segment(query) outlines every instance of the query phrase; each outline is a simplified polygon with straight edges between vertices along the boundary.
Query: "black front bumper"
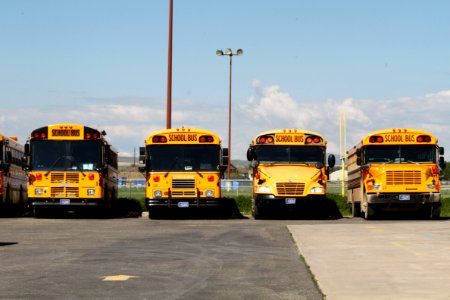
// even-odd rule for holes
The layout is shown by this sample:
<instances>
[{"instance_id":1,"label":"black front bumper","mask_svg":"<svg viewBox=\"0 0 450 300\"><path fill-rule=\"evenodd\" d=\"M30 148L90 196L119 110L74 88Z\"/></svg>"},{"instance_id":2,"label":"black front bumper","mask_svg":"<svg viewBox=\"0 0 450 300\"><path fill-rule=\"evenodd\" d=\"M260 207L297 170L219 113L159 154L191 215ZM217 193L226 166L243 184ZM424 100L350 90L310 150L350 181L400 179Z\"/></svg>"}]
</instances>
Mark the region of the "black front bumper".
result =
<instances>
[{"instance_id":1,"label":"black front bumper","mask_svg":"<svg viewBox=\"0 0 450 300\"><path fill-rule=\"evenodd\" d=\"M172 199L166 198L146 198L146 206L148 210L151 207L156 207L179 208L188 208L211 207L216 207L220 205L220 199L216 198L184 198L180 199L180 198L175 199L171 198Z\"/></svg>"},{"instance_id":2,"label":"black front bumper","mask_svg":"<svg viewBox=\"0 0 450 300\"><path fill-rule=\"evenodd\" d=\"M277 197L273 195L269 194L256 194L254 200L254 205L259 207L288 208L293 208L298 207L318 204L325 199L325 195L309 195L305 197Z\"/></svg>"},{"instance_id":3,"label":"black front bumper","mask_svg":"<svg viewBox=\"0 0 450 300\"><path fill-rule=\"evenodd\" d=\"M31 206L38 207L54 206L67 207L96 207L101 206L107 204L101 199L92 199L78 198L74 199L70 198L71 199L63 198L64 199L58 198L28 198L28 202Z\"/></svg>"}]
</instances>

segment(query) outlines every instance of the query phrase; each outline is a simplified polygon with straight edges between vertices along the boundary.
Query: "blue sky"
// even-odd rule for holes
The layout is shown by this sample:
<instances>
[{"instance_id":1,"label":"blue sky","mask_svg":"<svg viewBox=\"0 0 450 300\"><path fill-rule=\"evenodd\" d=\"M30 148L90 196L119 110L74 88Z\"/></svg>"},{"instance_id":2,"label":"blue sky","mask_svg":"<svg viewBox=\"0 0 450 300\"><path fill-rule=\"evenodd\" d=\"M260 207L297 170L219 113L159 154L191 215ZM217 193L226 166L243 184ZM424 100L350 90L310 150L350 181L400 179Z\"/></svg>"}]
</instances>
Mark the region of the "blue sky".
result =
<instances>
[{"instance_id":1,"label":"blue sky","mask_svg":"<svg viewBox=\"0 0 450 300\"><path fill-rule=\"evenodd\" d=\"M365 133L388 127L412 127L431 131L439 138L441 146L447 146L450 136L450 1L324 1L282 0L278 1L234 0L223 2L204 0L174 0L173 77L172 97L173 101L172 126L199 127L216 131L227 145L228 79L228 58L215 56L216 49L244 49L244 56L233 58L233 106L232 159L244 159L246 149L253 136L263 131L276 128L302 128L322 133L330 142L330 152L338 153L339 147L339 114L347 113L348 146L359 141ZM107 130L109 139L123 155L130 155L135 147L142 146L145 138L153 131L165 128L168 26L168 0L0 0L0 132L7 135L18 135L23 142L34 128L48 124L70 122L80 123Z\"/></svg>"}]
</instances>

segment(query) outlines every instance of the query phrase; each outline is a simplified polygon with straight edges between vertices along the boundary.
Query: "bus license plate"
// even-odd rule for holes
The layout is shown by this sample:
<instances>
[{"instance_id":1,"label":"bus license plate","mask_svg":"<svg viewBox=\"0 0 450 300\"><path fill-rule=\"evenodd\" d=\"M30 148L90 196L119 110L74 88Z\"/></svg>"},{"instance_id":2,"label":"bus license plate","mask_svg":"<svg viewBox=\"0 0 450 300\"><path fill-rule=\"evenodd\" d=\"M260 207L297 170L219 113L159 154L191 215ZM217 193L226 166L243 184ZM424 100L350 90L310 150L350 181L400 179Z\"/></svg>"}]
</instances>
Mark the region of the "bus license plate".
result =
<instances>
[{"instance_id":1,"label":"bus license plate","mask_svg":"<svg viewBox=\"0 0 450 300\"><path fill-rule=\"evenodd\" d=\"M189 202L178 202L178 207L181 208L188 208L189 206Z\"/></svg>"},{"instance_id":2,"label":"bus license plate","mask_svg":"<svg viewBox=\"0 0 450 300\"><path fill-rule=\"evenodd\" d=\"M60 204L63 205L70 205L70 199L60 199Z\"/></svg>"},{"instance_id":3,"label":"bus license plate","mask_svg":"<svg viewBox=\"0 0 450 300\"><path fill-rule=\"evenodd\" d=\"M296 198L286 198L285 200L285 204L290 205L296 204Z\"/></svg>"},{"instance_id":4,"label":"bus license plate","mask_svg":"<svg viewBox=\"0 0 450 300\"><path fill-rule=\"evenodd\" d=\"M399 200L402 201L409 201L410 199L410 195L408 194L400 194L399 196Z\"/></svg>"}]
</instances>

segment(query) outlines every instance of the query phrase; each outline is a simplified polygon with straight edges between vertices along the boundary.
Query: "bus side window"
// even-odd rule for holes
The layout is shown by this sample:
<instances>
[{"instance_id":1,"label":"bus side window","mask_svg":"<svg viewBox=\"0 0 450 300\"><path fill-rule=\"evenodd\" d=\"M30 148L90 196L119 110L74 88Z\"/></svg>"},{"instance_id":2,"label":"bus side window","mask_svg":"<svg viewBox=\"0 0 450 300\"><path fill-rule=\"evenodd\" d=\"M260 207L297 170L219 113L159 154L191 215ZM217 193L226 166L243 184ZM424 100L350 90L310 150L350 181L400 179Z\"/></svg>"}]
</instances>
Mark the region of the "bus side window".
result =
<instances>
[{"instance_id":1,"label":"bus side window","mask_svg":"<svg viewBox=\"0 0 450 300\"><path fill-rule=\"evenodd\" d=\"M7 150L5 154L5 161L7 164L11 164L12 162L12 154L11 150Z\"/></svg>"}]
</instances>

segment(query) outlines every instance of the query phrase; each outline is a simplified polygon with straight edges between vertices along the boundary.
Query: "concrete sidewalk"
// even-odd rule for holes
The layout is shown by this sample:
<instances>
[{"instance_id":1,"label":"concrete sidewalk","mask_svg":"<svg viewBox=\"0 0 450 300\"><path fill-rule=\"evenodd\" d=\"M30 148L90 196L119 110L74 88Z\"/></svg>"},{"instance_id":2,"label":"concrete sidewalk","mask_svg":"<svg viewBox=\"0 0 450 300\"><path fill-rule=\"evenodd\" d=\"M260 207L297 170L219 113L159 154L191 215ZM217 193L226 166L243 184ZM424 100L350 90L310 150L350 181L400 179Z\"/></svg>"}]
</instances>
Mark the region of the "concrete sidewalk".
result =
<instances>
[{"instance_id":1,"label":"concrete sidewalk","mask_svg":"<svg viewBox=\"0 0 450 300\"><path fill-rule=\"evenodd\" d=\"M305 259L316 279L320 288L328 300L353 299L450 299L450 221L374 221L354 224L345 224L289 225L288 229L292 234L300 253Z\"/></svg>"}]
</instances>

